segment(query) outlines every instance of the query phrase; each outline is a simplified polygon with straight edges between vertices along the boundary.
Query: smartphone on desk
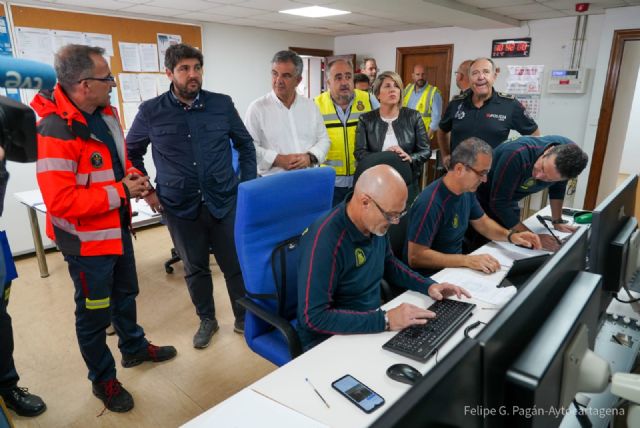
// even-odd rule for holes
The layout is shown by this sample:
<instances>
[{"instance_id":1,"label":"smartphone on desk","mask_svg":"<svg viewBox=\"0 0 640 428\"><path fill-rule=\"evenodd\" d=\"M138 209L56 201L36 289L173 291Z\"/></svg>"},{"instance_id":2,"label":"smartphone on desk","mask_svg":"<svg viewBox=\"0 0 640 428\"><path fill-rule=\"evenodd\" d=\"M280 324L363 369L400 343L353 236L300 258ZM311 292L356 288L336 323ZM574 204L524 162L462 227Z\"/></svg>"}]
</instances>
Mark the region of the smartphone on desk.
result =
<instances>
[{"instance_id":1,"label":"smartphone on desk","mask_svg":"<svg viewBox=\"0 0 640 428\"><path fill-rule=\"evenodd\" d=\"M385 402L383 398L368 387L350 375L346 375L332 383L332 387L335 389L366 413L370 413L382 406Z\"/></svg>"}]
</instances>

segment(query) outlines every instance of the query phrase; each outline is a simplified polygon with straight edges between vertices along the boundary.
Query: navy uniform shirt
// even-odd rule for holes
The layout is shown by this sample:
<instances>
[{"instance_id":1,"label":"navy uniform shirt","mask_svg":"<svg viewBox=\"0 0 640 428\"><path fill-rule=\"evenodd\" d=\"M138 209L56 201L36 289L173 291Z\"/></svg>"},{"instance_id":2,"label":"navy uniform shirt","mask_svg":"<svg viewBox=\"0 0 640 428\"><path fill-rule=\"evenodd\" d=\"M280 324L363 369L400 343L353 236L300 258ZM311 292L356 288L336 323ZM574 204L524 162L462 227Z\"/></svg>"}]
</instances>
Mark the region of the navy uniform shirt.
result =
<instances>
[{"instance_id":1,"label":"navy uniform shirt","mask_svg":"<svg viewBox=\"0 0 640 428\"><path fill-rule=\"evenodd\" d=\"M303 235L300 242L300 259L298 273L298 331L304 350L335 334L366 333L382 332L385 328L384 314L380 307L380 281L384 277L394 284L426 294L429 286L435 281L419 275L393 256L387 236L363 235L346 215L346 203L342 202L314 223Z\"/></svg>"},{"instance_id":2,"label":"navy uniform shirt","mask_svg":"<svg viewBox=\"0 0 640 428\"><path fill-rule=\"evenodd\" d=\"M494 89L490 98L478 109L472 102L472 91L469 89L462 94L454 97L449 104L439 124L440 129L445 132L451 132L450 145L450 154L458 143L470 137L476 137L485 141L494 148L507 139L511 128L523 135L529 135L536 131L538 127L537 123L530 117L522 104L511 95L498 92Z\"/></svg>"},{"instance_id":3,"label":"navy uniform shirt","mask_svg":"<svg viewBox=\"0 0 640 428\"><path fill-rule=\"evenodd\" d=\"M483 217L484 213L473 192L467 192L457 195L449 190L441 178L426 187L414 202L409 212L409 219L407 241L404 251L405 260L408 260L408 242L431 248L436 251L447 254L461 254L464 236L470 220L475 220ZM428 274L430 270L422 270L418 272Z\"/></svg>"},{"instance_id":4,"label":"navy uniform shirt","mask_svg":"<svg viewBox=\"0 0 640 428\"><path fill-rule=\"evenodd\" d=\"M488 215L506 228L511 228L520 222L520 212L518 201L529 195L549 187L549 199L564 199L567 181L553 182L545 182L536 180L532 176L533 165L549 146L564 144L574 144L571 140L561 136L551 135L542 137L521 137L515 140L504 143L493 151L493 165L488 176L487 182L481 184L477 192L478 200Z\"/></svg>"}]
</instances>

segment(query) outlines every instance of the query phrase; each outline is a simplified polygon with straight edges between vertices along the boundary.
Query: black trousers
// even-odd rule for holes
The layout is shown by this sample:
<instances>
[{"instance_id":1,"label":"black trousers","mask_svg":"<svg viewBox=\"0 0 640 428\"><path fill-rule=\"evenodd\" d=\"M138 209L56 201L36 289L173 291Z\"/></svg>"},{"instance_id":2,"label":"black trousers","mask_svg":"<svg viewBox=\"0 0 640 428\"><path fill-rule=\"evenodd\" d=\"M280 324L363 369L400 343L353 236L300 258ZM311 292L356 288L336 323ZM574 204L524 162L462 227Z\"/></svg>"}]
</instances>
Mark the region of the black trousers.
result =
<instances>
[{"instance_id":1,"label":"black trousers","mask_svg":"<svg viewBox=\"0 0 640 428\"><path fill-rule=\"evenodd\" d=\"M13 356L14 345L11 318L7 312L11 283L7 283L4 287L0 287L0 313L0 390L7 390L16 386L19 379L14 363Z\"/></svg>"},{"instance_id":2,"label":"black trousers","mask_svg":"<svg viewBox=\"0 0 640 428\"><path fill-rule=\"evenodd\" d=\"M185 280L193 303L196 308L196 312L200 319L215 319L215 310L212 278L209 261L210 248L224 276L234 315L237 321L244 320L244 308L237 303L238 299L244 297L245 291L244 284L235 246L234 232L235 216L235 207L221 219L212 216L205 204L201 204L198 216L195 220L187 220L165 212L165 218L175 249L182 260L185 270Z\"/></svg>"}]
</instances>

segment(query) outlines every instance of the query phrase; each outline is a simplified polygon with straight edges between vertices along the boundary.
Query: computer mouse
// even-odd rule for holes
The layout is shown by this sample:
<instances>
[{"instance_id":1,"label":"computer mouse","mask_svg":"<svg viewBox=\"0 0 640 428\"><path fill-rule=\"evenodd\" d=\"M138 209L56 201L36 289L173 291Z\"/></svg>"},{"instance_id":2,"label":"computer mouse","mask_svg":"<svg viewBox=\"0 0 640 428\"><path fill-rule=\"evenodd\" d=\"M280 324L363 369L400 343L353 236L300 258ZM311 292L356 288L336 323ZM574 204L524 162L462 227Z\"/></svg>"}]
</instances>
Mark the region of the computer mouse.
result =
<instances>
[{"instance_id":1,"label":"computer mouse","mask_svg":"<svg viewBox=\"0 0 640 428\"><path fill-rule=\"evenodd\" d=\"M387 375L393 380L411 385L415 384L422 376L418 370L411 366L407 364L394 364L387 369Z\"/></svg>"}]
</instances>

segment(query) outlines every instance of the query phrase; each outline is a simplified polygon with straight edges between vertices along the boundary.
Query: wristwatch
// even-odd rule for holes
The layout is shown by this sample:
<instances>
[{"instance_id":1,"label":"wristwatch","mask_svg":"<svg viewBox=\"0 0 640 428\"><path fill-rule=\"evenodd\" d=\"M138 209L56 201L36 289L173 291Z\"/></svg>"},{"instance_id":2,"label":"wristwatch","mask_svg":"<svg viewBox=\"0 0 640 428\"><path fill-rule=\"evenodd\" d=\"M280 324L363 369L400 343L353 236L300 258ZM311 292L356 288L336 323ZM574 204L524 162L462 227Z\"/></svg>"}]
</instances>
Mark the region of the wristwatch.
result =
<instances>
[{"instance_id":1,"label":"wristwatch","mask_svg":"<svg viewBox=\"0 0 640 428\"><path fill-rule=\"evenodd\" d=\"M312 153L311 152L307 152L307 154L309 157L310 162L310 166L313 167L318 165L318 160L316 156Z\"/></svg>"},{"instance_id":2,"label":"wristwatch","mask_svg":"<svg viewBox=\"0 0 640 428\"><path fill-rule=\"evenodd\" d=\"M386 311L383 311L383 313L385 324L385 331L389 331L390 330L390 326L388 316Z\"/></svg>"},{"instance_id":3,"label":"wristwatch","mask_svg":"<svg viewBox=\"0 0 640 428\"><path fill-rule=\"evenodd\" d=\"M559 224L563 224L568 223L568 221L561 218L559 219L554 219L550 222L554 225Z\"/></svg>"},{"instance_id":4,"label":"wristwatch","mask_svg":"<svg viewBox=\"0 0 640 428\"><path fill-rule=\"evenodd\" d=\"M511 239L512 235L516 233L518 233L519 232L513 229L510 229L507 236L507 240L509 243L513 243Z\"/></svg>"}]
</instances>

